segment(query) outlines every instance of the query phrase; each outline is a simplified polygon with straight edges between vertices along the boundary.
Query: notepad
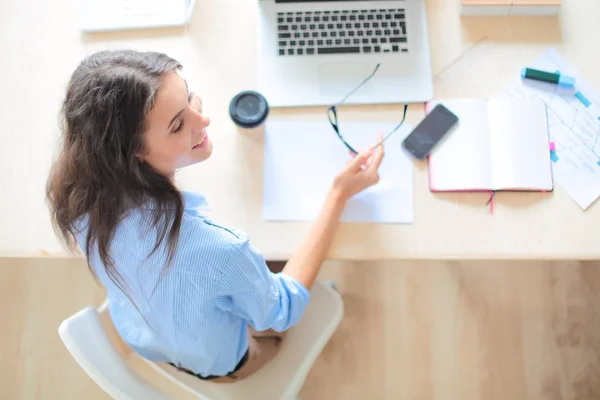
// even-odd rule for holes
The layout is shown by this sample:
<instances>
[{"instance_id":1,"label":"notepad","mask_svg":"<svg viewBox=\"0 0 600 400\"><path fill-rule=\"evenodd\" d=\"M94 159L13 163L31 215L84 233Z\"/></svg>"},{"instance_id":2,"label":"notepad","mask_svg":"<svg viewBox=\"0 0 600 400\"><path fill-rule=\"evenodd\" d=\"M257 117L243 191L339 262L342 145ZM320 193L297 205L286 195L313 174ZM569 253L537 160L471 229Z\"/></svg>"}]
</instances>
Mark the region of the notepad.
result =
<instances>
[{"instance_id":1,"label":"notepad","mask_svg":"<svg viewBox=\"0 0 600 400\"><path fill-rule=\"evenodd\" d=\"M332 183L337 175L351 159L347 149L338 137L325 117L315 121L279 119L267 120L265 131L262 213L263 219L269 221L314 221L318 216ZM385 155L379 168L379 182L354 196L348 201L340 218L344 222L407 224L413 223L414 215L413 192L413 171L412 158L402 150L401 142L413 128L406 123L385 141ZM398 122L362 122L345 120L339 126L345 139L359 150L377 142L377 133L382 132L391 132Z\"/></svg>"},{"instance_id":2,"label":"notepad","mask_svg":"<svg viewBox=\"0 0 600 400\"><path fill-rule=\"evenodd\" d=\"M497 97L488 99L455 99L432 101L425 106L427 113L440 102L459 117L459 123L430 154L428 164L430 191L495 191L507 190L522 191L553 191L553 182L546 107L542 102L536 99L515 99L507 97Z\"/></svg>"}]
</instances>

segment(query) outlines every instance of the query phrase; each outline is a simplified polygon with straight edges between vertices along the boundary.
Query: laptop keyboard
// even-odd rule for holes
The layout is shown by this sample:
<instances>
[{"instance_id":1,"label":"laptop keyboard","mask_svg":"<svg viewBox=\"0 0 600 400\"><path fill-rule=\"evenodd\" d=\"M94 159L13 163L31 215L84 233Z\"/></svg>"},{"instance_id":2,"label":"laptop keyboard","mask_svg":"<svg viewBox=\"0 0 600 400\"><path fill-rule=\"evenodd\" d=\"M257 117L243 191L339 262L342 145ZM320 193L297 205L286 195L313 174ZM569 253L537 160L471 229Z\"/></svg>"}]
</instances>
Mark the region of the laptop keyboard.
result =
<instances>
[{"instance_id":1,"label":"laptop keyboard","mask_svg":"<svg viewBox=\"0 0 600 400\"><path fill-rule=\"evenodd\" d=\"M406 21L404 9L374 9L372 10L358 10L287 12L281 12L277 13L278 29L278 55L283 56L304 56L330 54L387 53L408 52L407 40Z\"/></svg>"}]
</instances>

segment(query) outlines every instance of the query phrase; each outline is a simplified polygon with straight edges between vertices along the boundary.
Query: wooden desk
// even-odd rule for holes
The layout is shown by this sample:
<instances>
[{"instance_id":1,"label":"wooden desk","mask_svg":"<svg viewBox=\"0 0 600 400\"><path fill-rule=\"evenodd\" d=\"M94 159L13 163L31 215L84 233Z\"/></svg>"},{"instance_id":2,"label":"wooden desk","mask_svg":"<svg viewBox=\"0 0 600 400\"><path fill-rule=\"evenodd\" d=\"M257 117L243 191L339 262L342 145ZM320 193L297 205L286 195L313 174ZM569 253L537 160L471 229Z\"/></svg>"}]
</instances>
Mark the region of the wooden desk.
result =
<instances>
[{"instance_id":1,"label":"wooden desk","mask_svg":"<svg viewBox=\"0 0 600 400\"><path fill-rule=\"evenodd\" d=\"M255 80L255 24L256 0L198 0L190 28L135 32L117 32L83 36L78 29L78 0L39 2L34 6L21 2L0 2L0 52L4 60L0 77L0 119L2 126L0 137L0 256L64 256L50 225L44 198L44 187L58 132L57 115L68 77L83 55L100 49L129 47L167 52L182 62L193 83L205 99L205 111L212 119L211 131L215 146L214 156L206 163L184 170L177 176L182 188L204 192L213 208L213 218L248 232L256 246L270 259L286 259L307 232L309 225L304 223L269 223L261 220L262 168L263 143L261 137L242 136L236 131L227 114L228 101L239 91L253 88ZM559 186L553 194L498 194L493 217L485 205L486 194L462 194L434 195L427 188L426 165L418 162L415 166L415 222L411 225L341 224L329 255L330 259L394 259L411 258L466 259L475 258L600 259L600 203L583 212ZM595 87L600 88L599 57L595 49L600 30L595 16L600 15L600 2L593 0L566 1L559 17L459 17L459 0L429 0L427 6L436 96L488 96L496 93L517 76L520 68L536 58L548 47L556 47ZM401 106L388 106L360 106L348 108L340 118L397 121ZM313 108L273 110L272 115L285 118L325 119L325 108ZM423 105L410 106L408 120L416 124L423 116Z\"/></svg>"}]
</instances>

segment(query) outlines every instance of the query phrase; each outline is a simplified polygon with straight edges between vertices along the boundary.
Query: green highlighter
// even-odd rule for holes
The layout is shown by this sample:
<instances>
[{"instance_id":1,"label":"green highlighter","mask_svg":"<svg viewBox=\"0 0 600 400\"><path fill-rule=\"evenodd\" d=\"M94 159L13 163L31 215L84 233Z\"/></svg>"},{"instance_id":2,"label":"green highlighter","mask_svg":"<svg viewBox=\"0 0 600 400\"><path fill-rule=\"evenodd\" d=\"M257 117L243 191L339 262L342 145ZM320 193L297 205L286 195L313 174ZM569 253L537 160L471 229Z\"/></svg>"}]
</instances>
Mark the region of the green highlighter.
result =
<instances>
[{"instance_id":1,"label":"green highlighter","mask_svg":"<svg viewBox=\"0 0 600 400\"><path fill-rule=\"evenodd\" d=\"M559 86L567 88L573 88L575 85L575 78L565 75L558 73L552 73L544 71L534 69L530 68L523 68L521 72L521 77L523 78L535 80L550 83L556 84Z\"/></svg>"}]
</instances>

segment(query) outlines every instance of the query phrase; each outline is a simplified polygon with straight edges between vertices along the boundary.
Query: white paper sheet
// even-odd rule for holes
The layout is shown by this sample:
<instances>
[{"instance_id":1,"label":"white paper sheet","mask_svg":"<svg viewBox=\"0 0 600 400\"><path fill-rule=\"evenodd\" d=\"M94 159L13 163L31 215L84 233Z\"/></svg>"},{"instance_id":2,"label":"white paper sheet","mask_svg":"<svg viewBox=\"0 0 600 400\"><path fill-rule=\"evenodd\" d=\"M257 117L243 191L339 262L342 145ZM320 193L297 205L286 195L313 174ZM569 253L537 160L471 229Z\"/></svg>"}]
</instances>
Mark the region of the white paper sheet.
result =
<instances>
[{"instance_id":1,"label":"white paper sheet","mask_svg":"<svg viewBox=\"0 0 600 400\"><path fill-rule=\"evenodd\" d=\"M556 50L550 49L539 59L527 67L553 72L558 71L576 78L576 89L561 88L557 85L524 79L519 79L506 89L506 93L514 97L536 97L547 105L550 140L555 143L556 151L553 157L553 173L555 181L569 194L582 209L587 209L600 195L600 93L592 88L567 62Z\"/></svg>"},{"instance_id":2,"label":"white paper sheet","mask_svg":"<svg viewBox=\"0 0 600 400\"><path fill-rule=\"evenodd\" d=\"M271 120L266 123L264 158L263 216L264 220L279 221L312 221L316 219L334 178L351 158L347 149L339 139L328 120L317 121ZM412 128L409 124L405 124L385 141L385 155L379 170L380 182L350 199L341 217L341 221L350 222L405 223L412 223L414 218L413 201L413 168L411 159L401 146L402 141ZM387 134L398 124L355 122L340 123L340 129L346 141L359 151L376 142L378 131Z\"/></svg>"}]
</instances>

